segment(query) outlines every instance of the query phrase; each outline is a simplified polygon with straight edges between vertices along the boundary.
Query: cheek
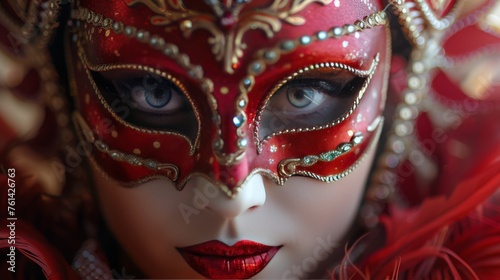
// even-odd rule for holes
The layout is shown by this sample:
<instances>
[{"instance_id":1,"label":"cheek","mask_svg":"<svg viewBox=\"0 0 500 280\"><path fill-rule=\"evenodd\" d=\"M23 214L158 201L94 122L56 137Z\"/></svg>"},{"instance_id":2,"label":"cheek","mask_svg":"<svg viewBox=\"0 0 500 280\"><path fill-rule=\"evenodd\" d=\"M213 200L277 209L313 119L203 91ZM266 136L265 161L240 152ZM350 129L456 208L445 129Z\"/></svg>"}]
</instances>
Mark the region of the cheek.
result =
<instances>
[{"instance_id":1,"label":"cheek","mask_svg":"<svg viewBox=\"0 0 500 280\"><path fill-rule=\"evenodd\" d=\"M331 224L336 224L336 230L340 231L351 221L351 217L358 207L359 201L362 195L364 183L364 178L354 177L361 172L354 172L342 180L329 184L322 183L312 179L306 178L292 178L285 186L285 191L281 193L279 199L275 199L275 204L297 223L300 224L302 229L318 230L326 228ZM364 171L360 167L355 171Z\"/></svg>"},{"instance_id":2,"label":"cheek","mask_svg":"<svg viewBox=\"0 0 500 280\"><path fill-rule=\"evenodd\" d=\"M374 149L372 148L358 167L350 174L341 180L330 184L307 178L292 177L283 188L269 181L265 184L266 199L263 205L236 218L231 224L237 228L236 238L253 240L272 245L284 245L270 264L259 274L266 278L280 277L294 265L301 265L304 260L316 256L317 250L321 262L329 263L343 254L342 239L353 223L362 197L364 188L373 159ZM94 169L96 186L102 213L112 233L137 266L150 277L177 277L196 278L200 276L190 268L175 248L191 245L224 236L222 233L228 231L228 223L212 212L197 208L194 199L194 184L199 190L203 184L195 180L181 192L177 191L174 186L166 181L157 180L146 183L134 188L125 188L113 180L102 177L98 171ZM199 212L186 217L186 207ZM213 199L213 202L227 203L226 199ZM235 235L232 230L229 235ZM332 247L325 250L325 246ZM256 186L245 186L251 188Z\"/></svg>"},{"instance_id":3,"label":"cheek","mask_svg":"<svg viewBox=\"0 0 500 280\"><path fill-rule=\"evenodd\" d=\"M328 184L307 178L292 177L283 188L268 188L267 192L275 207L283 212L276 211L279 215L283 215L287 219L281 219L280 227L287 227L286 223L291 223L289 244L285 244L283 252L287 254L292 263L300 265L304 259L314 256L318 248L323 252L328 251L328 259L332 261L343 254L345 235L353 225L363 196L366 183L376 150L372 148L357 168L350 174L339 181ZM325 244L334 249L328 250L324 249Z\"/></svg>"},{"instance_id":4,"label":"cheek","mask_svg":"<svg viewBox=\"0 0 500 280\"><path fill-rule=\"evenodd\" d=\"M150 277L163 277L189 273L191 270L180 257L175 247L180 245L186 224L183 220L178 209L179 204L183 202L184 196L171 185L164 181L152 181L134 188L125 188L112 180L104 178L94 169L96 185L101 211L109 228L117 240L132 259L136 265ZM186 276L193 279L196 274Z\"/></svg>"},{"instance_id":5,"label":"cheek","mask_svg":"<svg viewBox=\"0 0 500 280\"><path fill-rule=\"evenodd\" d=\"M269 196L274 196L273 202L283 209L287 209L288 215L295 216L297 221L302 220L304 224L317 225L313 228L319 228L323 225L332 223L339 224L349 223L352 213L357 211L372 162L375 150L372 148L365 156L360 165L344 178L338 181L330 183L324 183L313 179L301 177L292 177L283 188L276 188L276 193L268 189ZM314 217L314 219L309 219L306 217Z\"/></svg>"}]
</instances>

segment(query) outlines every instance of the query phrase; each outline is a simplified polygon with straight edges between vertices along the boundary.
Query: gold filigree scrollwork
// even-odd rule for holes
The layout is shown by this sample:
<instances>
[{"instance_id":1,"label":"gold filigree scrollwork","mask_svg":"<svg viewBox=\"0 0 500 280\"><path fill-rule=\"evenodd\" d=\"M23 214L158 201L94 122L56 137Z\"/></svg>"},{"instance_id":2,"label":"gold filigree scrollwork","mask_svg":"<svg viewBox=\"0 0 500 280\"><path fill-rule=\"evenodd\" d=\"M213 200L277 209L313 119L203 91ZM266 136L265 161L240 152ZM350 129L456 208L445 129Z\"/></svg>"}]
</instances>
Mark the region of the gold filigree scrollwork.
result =
<instances>
[{"instance_id":1,"label":"gold filigree scrollwork","mask_svg":"<svg viewBox=\"0 0 500 280\"><path fill-rule=\"evenodd\" d=\"M212 36L209 40L209 44L212 45L212 51L217 61L222 61L226 72L232 74L239 65L239 60L243 55L243 51L246 46L243 41L243 37L248 30L261 30L268 38L272 38L275 34L281 30L283 22L293 25L303 25L306 21L302 16L296 15L313 2L326 5L330 4L333 0L276 0L268 7L249 10L241 12L242 8L245 3L239 4L235 7L226 9L225 13L221 13L219 5L213 4L212 7L217 16L217 18L210 14L205 14L186 9L183 5L183 1L161 0L133 0L128 2L128 6L132 6L140 3L145 5L158 15L151 17L151 23L159 26L168 25L179 22L181 31L186 38L190 37L195 30L202 29L208 31Z\"/></svg>"},{"instance_id":2,"label":"gold filigree scrollwork","mask_svg":"<svg viewBox=\"0 0 500 280\"><path fill-rule=\"evenodd\" d=\"M191 10L186 9L183 5L183 1L165 0L132 0L127 3L128 6L132 6L140 3L145 5L155 13L159 15L151 17L151 23L158 25L167 25L182 19L185 19L191 16L199 14Z\"/></svg>"}]
</instances>

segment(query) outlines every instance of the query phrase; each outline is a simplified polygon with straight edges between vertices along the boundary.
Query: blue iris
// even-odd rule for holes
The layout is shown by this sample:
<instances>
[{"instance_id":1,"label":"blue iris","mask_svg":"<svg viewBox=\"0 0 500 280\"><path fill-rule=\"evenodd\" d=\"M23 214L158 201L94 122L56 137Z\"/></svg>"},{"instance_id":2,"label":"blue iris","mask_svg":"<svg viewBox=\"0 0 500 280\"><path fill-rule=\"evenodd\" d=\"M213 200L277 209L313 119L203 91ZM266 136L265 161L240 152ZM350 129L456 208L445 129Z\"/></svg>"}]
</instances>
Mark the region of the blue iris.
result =
<instances>
[{"instance_id":1,"label":"blue iris","mask_svg":"<svg viewBox=\"0 0 500 280\"><path fill-rule=\"evenodd\" d=\"M155 108L161 108L167 105L171 99L172 97L172 93L170 87L165 87L167 88L159 88L152 90L146 92L145 97L146 102L151 106Z\"/></svg>"},{"instance_id":2,"label":"blue iris","mask_svg":"<svg viewBox=\"0 0 500 280\"><path fill-rule=\"evenodd\" d=\"M294 107L299 108L304 108L311 104L313 99L314 99L314 96L317 92L312 88L304 87L306 88L296 88L291 90L287 93L287 97L289 101Z\"/></svg>"}]
</instances>

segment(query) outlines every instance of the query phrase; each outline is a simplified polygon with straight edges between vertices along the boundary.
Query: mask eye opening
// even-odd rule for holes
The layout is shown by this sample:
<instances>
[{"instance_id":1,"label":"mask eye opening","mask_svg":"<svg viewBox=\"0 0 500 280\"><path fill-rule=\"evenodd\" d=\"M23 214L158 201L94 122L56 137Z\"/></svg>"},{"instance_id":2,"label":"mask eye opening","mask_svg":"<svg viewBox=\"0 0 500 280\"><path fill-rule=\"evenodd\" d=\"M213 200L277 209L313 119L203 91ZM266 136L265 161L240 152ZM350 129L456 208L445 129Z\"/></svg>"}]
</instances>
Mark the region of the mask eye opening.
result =
<instances>
[{"instance_id":1,"label":"mask eye opening","mask_svg":"<svg viewBox=\"0 0 500 280\"><path fill-rule=\"evenodd\" d=\"M292 133L318 130L328 128L337 125L343 121L355 111L374 74L379 62L379 55L377 55L373 61L371 67L367 70L360 70L341 63L322 63L309 66L304 68L281 80L266 96L259 107L255 120L254 138L257 148L257 152L261 154L263 144L270 139L278 135ZM350 76L352 79L343 86L354 85L350 93L351 97L349 106L339 115L320 124L316 123L311 125L305 125L297 127L286 128L276 131L265 131L266 129L264 122L269 119L266 115L266 111L269 107L273 99L282 89L290 84L315 81L317 83L324 79L324 73L330 73L332 72L339 73L341 79ZM317 73L322 73L320 79L314 78ZM273 116L279 120L281 116ZM297 116L300 118L305 116ZM313 113L318 114L318 112Z\"/></svg>"},{"instance_id":2,"label":"mask eye opening","mask_svg":"<svg viewBox=\"0 0 500 280\"><path fill-rule=\"evenodd\" d=\"M90 70L90 73L100 93L109 107L114 113L118 117L125 122L140 129L164 134L171 133L186 136L193 144L196 140L198 131L199 131L199 122L194 109L192 102L188 99L184 89L177 82L146 72L105 73Z\"/></svg>"}]
</instances>

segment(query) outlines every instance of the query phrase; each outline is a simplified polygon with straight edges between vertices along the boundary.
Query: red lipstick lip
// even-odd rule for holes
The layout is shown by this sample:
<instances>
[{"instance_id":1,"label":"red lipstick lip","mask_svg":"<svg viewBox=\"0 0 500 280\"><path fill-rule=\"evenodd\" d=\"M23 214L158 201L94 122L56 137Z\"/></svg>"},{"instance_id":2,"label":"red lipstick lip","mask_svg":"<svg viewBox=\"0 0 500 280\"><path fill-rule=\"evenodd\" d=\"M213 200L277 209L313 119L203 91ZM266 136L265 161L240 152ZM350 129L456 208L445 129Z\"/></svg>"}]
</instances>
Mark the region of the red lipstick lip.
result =
<instances>
[{"instance_id":1,"label":"red lipstick lip","mask_svg":"<svg viewBox=\"0 0 500 280\"><path fill-rule=\"evenodd\" d=\"M238 279L244 279L252 277L263 270L282 246L270 246L247 240L243 240L238 242L232 246L227 245L220 241L216 240L206 242L177 249L181 255L191 267L199 273L208 278L215 279L227 279L231 278Z\"/></svg>"}]
</instances>

